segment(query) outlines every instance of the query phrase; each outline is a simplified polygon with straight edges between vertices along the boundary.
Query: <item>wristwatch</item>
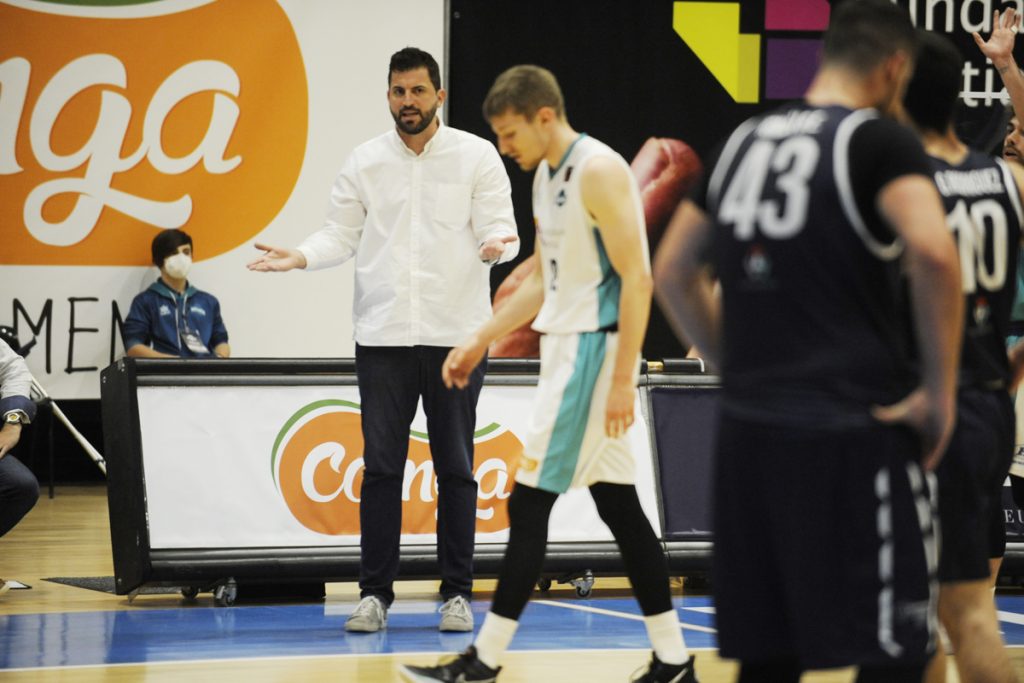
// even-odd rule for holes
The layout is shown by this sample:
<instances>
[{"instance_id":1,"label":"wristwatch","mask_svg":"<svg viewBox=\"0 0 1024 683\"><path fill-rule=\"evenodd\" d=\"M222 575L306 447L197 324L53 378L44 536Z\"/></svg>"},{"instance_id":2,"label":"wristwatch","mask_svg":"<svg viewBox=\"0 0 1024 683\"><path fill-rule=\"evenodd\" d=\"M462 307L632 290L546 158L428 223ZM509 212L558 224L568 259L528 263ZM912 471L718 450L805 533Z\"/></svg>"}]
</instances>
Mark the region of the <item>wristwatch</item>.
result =
<instances>
[{"instance_id":1,"label":"wristwatch","mask_svg":"<svg viewBox=\"0 0 1024 683\"><path fill-rule=\"evenodd\" d=\"M22 414L18 411L13 411L6 414L4 418L5 424L22 424L23 422Z\"/></svg>"}]
</instances>

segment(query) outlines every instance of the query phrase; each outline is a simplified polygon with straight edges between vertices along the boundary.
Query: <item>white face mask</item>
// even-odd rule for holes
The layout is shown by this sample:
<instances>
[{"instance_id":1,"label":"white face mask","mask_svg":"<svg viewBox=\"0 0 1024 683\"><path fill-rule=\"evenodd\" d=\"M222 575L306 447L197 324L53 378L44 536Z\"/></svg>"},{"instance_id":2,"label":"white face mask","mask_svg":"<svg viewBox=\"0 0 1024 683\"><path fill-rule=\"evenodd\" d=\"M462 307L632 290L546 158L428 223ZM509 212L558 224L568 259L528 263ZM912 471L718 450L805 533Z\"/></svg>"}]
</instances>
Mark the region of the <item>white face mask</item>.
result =
<instances>
[{"instance_id":1,"label":"white face mask","mask_svg":"<svg viewBox=\"0 0 1024 683\"><path fill-rule=\"evenodd\" d=\"M192 260L189 255L182 253L177 253L166 258L164 264L164 268L168 275L176 279L186 279L192 264Z\"/></svg>"}]
</instances>

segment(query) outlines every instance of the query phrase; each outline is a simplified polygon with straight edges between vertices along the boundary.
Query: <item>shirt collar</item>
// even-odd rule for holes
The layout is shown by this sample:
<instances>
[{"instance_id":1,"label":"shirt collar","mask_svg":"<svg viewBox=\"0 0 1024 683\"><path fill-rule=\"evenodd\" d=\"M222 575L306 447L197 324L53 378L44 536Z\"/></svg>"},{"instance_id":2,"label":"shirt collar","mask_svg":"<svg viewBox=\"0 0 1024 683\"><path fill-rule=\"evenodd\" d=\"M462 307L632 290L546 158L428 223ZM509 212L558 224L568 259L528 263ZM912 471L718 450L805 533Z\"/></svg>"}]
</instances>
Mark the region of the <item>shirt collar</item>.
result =
<instances>
[{"instance_id":1,"label":"shirt collar","mask_svg":"<svg viewBox=\"0 0 1024 683\"><path fill-rule=\"evenodd\" d=\"M435 117L438 123L438 129L435 133L425 145L422 153L417 155L407 146L401 137L398 132L397 126L392 129L392 138L397 147L403 152L413 157L422 157L428 154L439 139L447 135L446 128L439 115Z\"/></svg>"}]
</instances>

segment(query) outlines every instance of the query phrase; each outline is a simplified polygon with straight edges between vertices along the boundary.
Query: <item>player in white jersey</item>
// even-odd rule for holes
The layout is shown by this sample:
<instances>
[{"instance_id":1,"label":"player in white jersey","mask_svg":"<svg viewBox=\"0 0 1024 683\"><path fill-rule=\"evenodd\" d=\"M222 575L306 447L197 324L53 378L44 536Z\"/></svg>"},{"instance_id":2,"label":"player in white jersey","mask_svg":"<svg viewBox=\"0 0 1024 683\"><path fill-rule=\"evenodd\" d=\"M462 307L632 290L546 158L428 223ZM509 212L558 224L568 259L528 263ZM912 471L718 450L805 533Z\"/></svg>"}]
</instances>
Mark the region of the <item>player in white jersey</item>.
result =
<instances>
[{"instance_id":1,"label":"player in white jersey","mask_svg":"<svg viewBox=\"0 0 1024 683\"><path fill-rule=\"evenodd\" d=\"M516 66L500 75L484 102L484 112L497 136L499 150L526 170L536 169L533 200L537 228L536 267L495 317L449 354L443 372L446 385L462 387L492 341L535 318L533 327L542 333L540 378L530 431L509 503L510 536L493 603L474 645L453 661L434 667L401 666L402 677L415 683L495 681L500 659L514 636L520 615L542 571L550 510L559 494L573 487L588 486L601 518L614 534L655 651L648 666L631 680L644 682L697 683L671 599L667 566L658 539L642 510L634 484L634 464L625 435L633 421L640 352L650 310L652 284L640 194L627 163L610 148L573 130L567 121L560 88L551 72L536 66Z\"/></svg>"},{"instance_id":2,"label":"player in white jersey","mask_svg":"<svg viewBox=\"0 0 1024 683\"><path fill-rule=\"evenodd\" d=\"M543 282L543 302L532 327L541 333L542 368L535 409L524 450L524 460L516 478L519 483L556 493L601 481L633 485L635 466L626 437L608 439L603 418L617 354L619 311L622 282L610 259L600 229L584 203L580 171L590 159L601 156L602 162L621 167L622 176L631 173L624 159L604 144L583 134L574 139L555 168L542 159L534 176L533 203ZM629 184L626 206L634 209L633 225L644 226L641 204L635 184ZM645 231L638 232L643 273L649 274ZM635 373L629 378L629 389L635 388Z\"/></svg>"}]
</instances>

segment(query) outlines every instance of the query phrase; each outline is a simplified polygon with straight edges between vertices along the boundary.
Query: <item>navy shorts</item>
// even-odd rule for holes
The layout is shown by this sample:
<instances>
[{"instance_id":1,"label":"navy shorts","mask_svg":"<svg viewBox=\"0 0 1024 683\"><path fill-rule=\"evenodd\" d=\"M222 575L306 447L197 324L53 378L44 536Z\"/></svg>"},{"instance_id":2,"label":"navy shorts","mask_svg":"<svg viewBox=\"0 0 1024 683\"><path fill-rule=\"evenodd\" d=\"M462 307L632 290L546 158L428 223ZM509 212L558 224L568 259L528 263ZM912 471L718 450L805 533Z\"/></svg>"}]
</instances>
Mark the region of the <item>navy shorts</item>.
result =
<instances>
[{"instance_id":1,"label":"navy shorts","mask_svg":"<svg viewBox=\"0 0 1024 683\"><path fill-rule=\"evenodd\" d=\"M1005 523L1002 506L1002 490L1013 456L1015 424L1013 403L1006 391L965 389L959 393L957 425L948 449L936 471L939 485L938 504L941 531L939 577L942 582L983 580L990 576L989 558L1002 557L1005 550Z\"/></svg>"},{"instance_id":2,"label":"navy shorts","mask_svg":"<svg viewBox=\"0 0 1024 683\"><path fill-rule=\"evenodd\" d=\"M795 658L805 670L855 665L908 665L926 662L935 651L938 554L934 528L933 479L919 468L920 447L917 437L906 428L875 425L844 431L794 429L746 421L723 414L719 426L715 481L713 582L721 656L743 660Z\"/></svg>"}]
</instances>

